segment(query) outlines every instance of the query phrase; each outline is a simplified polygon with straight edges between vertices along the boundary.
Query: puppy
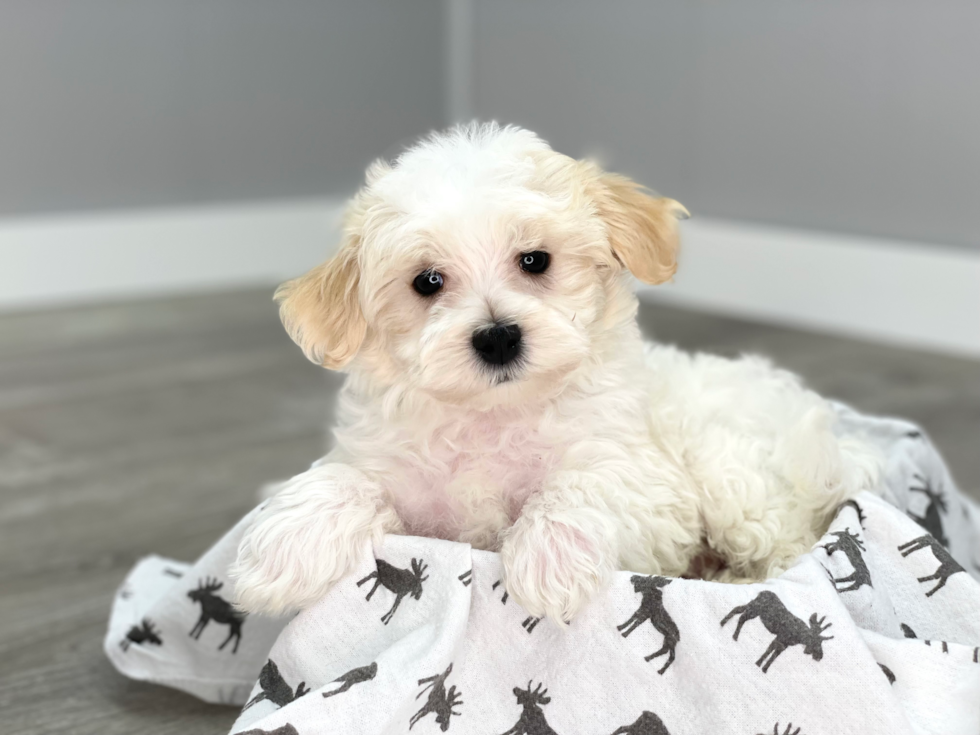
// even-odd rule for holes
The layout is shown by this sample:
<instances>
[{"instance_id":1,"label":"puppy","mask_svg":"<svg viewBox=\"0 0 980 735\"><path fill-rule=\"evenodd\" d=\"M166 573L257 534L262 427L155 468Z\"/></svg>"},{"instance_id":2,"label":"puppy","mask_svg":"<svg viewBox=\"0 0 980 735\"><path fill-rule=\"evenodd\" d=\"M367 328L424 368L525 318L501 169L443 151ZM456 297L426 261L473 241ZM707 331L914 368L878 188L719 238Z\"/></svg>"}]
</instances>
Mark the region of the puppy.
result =
<instances>
[{"instance_id":1,"label":"puppy","mask_svg":"<svg viewBox=\"0 0 980 735\"><path fill-rule=\"evenodd\" d=\"M342 243L335 257L277 291L284 326L312 362L349 374L340 396L335 448L312 468L285 483L262 510L242 541L233 571L240 606L249 611L275 614L315 603L384 533L413 534L452 540L501 553L507 591L531 614L567 622L600 590L616 569L678 577L712 556L725 562L715 578L725 581L760 580L782 572L814 544L840 502L876 484L878 459L858 438L835 434L835 414L826 401L802 387L798 379L758 358L724 359L642 342L631 275L651 285L668 281L676 270L679 219L688 214L676 200L653 197L629 179L557 153L529 130L476 124L433 135L391 163L375 162L347 210Z\"/></svg>"}]
</instances>

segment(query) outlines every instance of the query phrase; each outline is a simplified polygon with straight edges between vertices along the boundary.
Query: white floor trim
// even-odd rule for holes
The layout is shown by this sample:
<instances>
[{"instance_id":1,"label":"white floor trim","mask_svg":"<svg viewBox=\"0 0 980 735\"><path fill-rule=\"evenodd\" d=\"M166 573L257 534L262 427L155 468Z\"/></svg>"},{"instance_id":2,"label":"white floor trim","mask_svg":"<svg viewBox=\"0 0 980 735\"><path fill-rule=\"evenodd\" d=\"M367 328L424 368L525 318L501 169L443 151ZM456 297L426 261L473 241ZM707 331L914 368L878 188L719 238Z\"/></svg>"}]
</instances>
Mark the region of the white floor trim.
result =
<instances>
[{"instance_id":1,"label":"white floor trim","mask_svg":"<svg viewBox=\"0 0 980 735\"><path fill-rule=\"evenodd\" d=\"M701 218L684 222L681 264L675 283L643 290L644 297L687 307L917 347L980 357L980 251L762 226ZM335 248L342 201L326 199L49 217L0 220L0 309L28 308L252 285L271 285L299 274L328 256Z\"/></svg>"},{"instance_id":2,"label":"white floor trim","mask_svg":"<svg viewBox=\"0 0 980 735\"><path fill-rule=\"evenodd\" d=\"M643 289L644 298L700 309L903 345L980 357L980 251L757 225L728 221L697 218L684 222L681 261L675 283Z\"/></svg>"},{"instance_id":3,"label":"white floor trim","mask_svg":"<svg viewBox=\"0 0 980 735\"><path fill-rule=\"evenodd\" d=\"M272 284L299 274L327 257L336 245L342 201L338 200L293 201L179 208L120 213L114 212L0 220L0 309L28 308L261 284Z\"/></svg>"}]
</instances>

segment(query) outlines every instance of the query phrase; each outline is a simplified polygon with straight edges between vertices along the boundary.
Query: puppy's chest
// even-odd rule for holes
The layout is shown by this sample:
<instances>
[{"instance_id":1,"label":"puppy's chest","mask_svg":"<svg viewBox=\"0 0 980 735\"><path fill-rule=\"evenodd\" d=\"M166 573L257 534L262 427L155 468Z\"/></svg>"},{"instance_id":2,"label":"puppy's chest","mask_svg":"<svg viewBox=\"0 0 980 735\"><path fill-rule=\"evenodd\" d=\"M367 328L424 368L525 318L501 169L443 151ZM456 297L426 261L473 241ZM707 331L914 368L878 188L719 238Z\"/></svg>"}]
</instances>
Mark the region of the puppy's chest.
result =
<instances>
[{"instance_id":1,"label":"puppy's chest","mask_svg":"<svg viewBox=\"0 0 980 735\"><path fill-rule=\"evenodd\" d=\"M391 497L408 532L469 541L479 546L487 546L482 536L491 537L515 520L528 497L540 487L548 473L560 462L566 442L529 428L499 425L489 422L449 427L431 436L425 444L405 445L391 457L393 474L399 475L402 480L389 486Z\"/></svg>"}]
</instances>

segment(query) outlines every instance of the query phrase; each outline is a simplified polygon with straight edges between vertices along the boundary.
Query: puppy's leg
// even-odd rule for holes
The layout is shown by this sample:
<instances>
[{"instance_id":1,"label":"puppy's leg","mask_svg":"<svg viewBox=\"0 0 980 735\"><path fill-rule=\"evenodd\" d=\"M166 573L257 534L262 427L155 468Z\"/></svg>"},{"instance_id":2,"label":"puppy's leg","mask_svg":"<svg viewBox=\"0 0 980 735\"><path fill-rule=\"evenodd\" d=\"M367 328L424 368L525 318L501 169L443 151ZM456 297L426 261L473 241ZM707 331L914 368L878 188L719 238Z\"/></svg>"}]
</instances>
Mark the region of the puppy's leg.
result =
<instances>
[{"instance_id":1,"label":"puppy's leg","mask_svg":"<svg viewBox=\"0 0 980 735\"><path fill-rule=\"evenodd\" d=\"M777 477L768 477L758 468L743 468L739 471L729 465L729 474L706 488L707 501L702 512L705 525L705 537L708 545L725 559L726 567L713 577L715 581L729 583L745 583L756 582L781 573L788 568L817 541L812 512L793 503L791 497L785 497L786 488ZM723 499L712 504L710 498Z\"/></svg>"},{"instance_id":2,"label":"puppy's leg","mask_svg":"<svg viewBox=\"0 0 980 735\"><path fill-rule=\"evenodd\" d=\"M777 428L780 436L769 436L719 427L704 433L701 447L690 469L703 489L702 513L708 543L725 557L729 567L717 581L738 582L756 581L782 573L813 546L825 530L840 503L866 489L874 488L877 477L876 455L854 437L837 437L832 430L833 416L828 407L818 405L802 413L796 421Z\"/></svg>"},{"instance_id":3,"label":"puppy's leg","mask_svg":"<svg viewBox=\"0 0 980 735\"><path fill-rule=\"evenodd\" d=\"M541 488L527 500L516 523L502 535L501 553L507 591L535 617L547 616L559 622L570 620L606 583L615 569L626 569L643 574L681 575L702 544L697 489L681 466L652 443L634 441L644 431L644 427L620 427L612 438L595 437L567 448L562 468L546 478Z\"/></svg>"},{"instance_id":4,"label":"puppy's leg","mask_svg":"<svg viewBox=\"0 0 980 735\"><path fill-rule=\"evenodd\" d=\"M237 559L230 572L236 584L236 595L239 606L247 611L274 615L310 605L322 597L335 582L352 568L369 540L379 542L385 533L397 529L399 522L393 510L386 504L382 490L358 470L343 464L325 464L298 475L285 483L261 511L240 542Z\"/></svg>"},{"instance_id":5,"label":"puppy's leg","mask_svg":"<svg viewBox=\"0 0 980 735\"><path fill-rule=\"evenodd\" d=\"M505 532L501 553L507 592L534 617L549 617L560 623L569 621L607 582L616 568L618 555L617 517L594 491L598 480L584 472L562 471L551 477L542 489L528 500L515 524Z\"/></svg>"}]
</instances>

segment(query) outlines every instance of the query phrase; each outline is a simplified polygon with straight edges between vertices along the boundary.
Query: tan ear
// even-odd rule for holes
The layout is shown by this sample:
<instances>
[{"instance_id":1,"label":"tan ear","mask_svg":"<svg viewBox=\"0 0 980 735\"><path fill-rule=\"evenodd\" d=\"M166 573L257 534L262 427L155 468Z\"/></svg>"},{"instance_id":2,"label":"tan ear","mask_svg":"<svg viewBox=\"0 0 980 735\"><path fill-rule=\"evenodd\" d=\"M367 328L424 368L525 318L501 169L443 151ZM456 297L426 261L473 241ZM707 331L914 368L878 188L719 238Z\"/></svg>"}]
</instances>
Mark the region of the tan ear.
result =
<instances>
[{"instance_id":1,"label":"tan ear","mask_svg":"<svg viewBox=\"0 0 980 735\"><path fill-rule=\"evenodd\" d=\"M644 191L643 187L626 177L615 174L601 173L593 193L599 215L606 224L611 245L616 258L641 281L651 284L659 284L671 279L677 268L676 260L679 242L678 219L686 219L691 215L679 202L672 199L654 197Z\"/></svg>"},{"instance_id":2,"label":"tan ear","mask_svg":"<svg viewBox=\"0 0 980 735\"><path fill-rule=\"evenodd\" d=\"M340 369L356 355L366 334L366 323L359 304L358 291L360 271L358 263L359 239L350 236L335 257L300 277L282 284L277 290L274 297L280 307L280 316L289 335L303 350L308 359L329 369Z\"/></svg>"}]
</instances>

